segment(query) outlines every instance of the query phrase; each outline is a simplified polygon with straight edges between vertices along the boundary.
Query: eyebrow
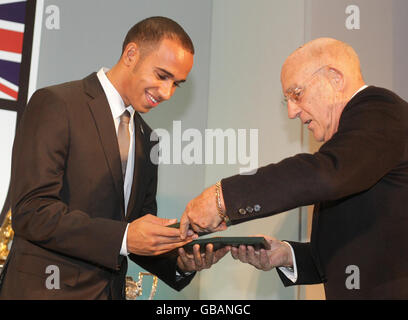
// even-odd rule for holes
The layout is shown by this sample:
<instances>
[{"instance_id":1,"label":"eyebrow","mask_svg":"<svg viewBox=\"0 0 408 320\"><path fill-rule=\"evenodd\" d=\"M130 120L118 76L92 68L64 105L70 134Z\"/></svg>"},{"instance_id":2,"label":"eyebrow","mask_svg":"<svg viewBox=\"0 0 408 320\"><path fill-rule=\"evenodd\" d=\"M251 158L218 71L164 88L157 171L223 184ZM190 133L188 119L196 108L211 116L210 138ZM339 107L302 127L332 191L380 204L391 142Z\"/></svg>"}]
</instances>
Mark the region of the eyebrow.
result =
<instances>
[{"instance_id":1,"label":"eyebrow","mask_svg":"<svg viewBox=\"0 0 408 320\"><path fill-rule=\"evenodd\" d=\"M175 78L173 74L170 72L162 68L158 67L155 67L159 70L164 73L168 76L173 79ZM187 81L184 78L183 80L175 81L175 82L179 83L183 83Z\"/></svg>"}]
</instances>

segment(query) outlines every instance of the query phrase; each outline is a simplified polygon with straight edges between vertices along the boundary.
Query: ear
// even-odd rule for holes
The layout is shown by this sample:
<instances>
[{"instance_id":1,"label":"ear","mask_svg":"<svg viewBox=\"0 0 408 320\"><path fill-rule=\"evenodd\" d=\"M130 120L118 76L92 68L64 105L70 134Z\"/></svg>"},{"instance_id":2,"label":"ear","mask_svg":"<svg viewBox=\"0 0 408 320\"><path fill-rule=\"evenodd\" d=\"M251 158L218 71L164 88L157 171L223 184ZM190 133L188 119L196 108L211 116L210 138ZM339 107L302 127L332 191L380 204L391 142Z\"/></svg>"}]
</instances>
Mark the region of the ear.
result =
<instances>
[{"instance_id":1,"label":"ear","mask_svg":"<svg viewBox=\"0 0 408 320\"><path fill-rule=\"evenodd\" d=\"M344 74L339 70L333 67L329 67L328 70L328 76L329 80L333 87L336 91L341 91L344 89L345 83Z\"/></svg>"},{"instance_id":2,"label":"ear","mask_svg":"<svg viewBox=\"0 0 408 320\"><path fill-rule=\"evenodd\" d=\"M132 66L136 65L139 59L140 55L139 49L137 44L134 42L130 42L126 47L122 55L121 59L126 66Z\"/></svg>"}]
</instances>

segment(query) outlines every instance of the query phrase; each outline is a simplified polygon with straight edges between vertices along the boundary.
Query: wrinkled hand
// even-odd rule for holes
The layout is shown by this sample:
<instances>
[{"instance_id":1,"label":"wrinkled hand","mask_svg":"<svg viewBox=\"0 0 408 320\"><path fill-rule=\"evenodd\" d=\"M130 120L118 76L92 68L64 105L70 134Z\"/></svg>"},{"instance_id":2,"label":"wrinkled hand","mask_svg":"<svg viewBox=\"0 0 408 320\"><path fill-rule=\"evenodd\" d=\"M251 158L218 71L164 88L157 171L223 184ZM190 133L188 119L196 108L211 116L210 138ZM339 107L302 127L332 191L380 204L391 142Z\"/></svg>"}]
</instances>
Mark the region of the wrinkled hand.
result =
<instances>
[{"instance_id":1,"label":"wrinkled hand","mask_svg":"<svg viewBox=\"0 0 408 320\"><path fill-rule=\"evenodd\" d=\"M282 266L289 267L293 266L292 254L289 245L274 238L263 235L258 235L264 237L269 243L271 247L269 250L262 249L258 250L255 250L254 247L242 245L237 248L231 248L231 254L233 258L242 262L247 263L252 265L256 268L264 271L268 271L273 268Z\"/></svg>"},{"instance_id":2,"label":"wrinkled hand","mask_svg":"<svg viewBox=\"0 0 408 320\"><path fill-rule=\"evenodd\" d=\"M179 248L178 252L179 256L177 260L178 267L184 272L200 271L209 268L223 258L230 250L229 246L213 251L213 244L207 244L205 253L200 253L200 245L196 243L193 247L193 253L187 253L183 248Z\"/></svg>"},{"instance_id":3,"label":"wrinkled hand","mask_svg":"<svg viewBox=\"0 0 408 320\"><path fill-rule=\"evenodd\" d=\"M180 228L181 238L184 239L187 237L189 226L196 232L209 232L222 231L228 229L225 223L218 213L216 202L216 197L215 184L205 190L197 197L192 200L188 203L180 221ZM222 197L221 193L222 206L224 206Z\"/></svg>"},{"instance_id":4,"label":"wrinkled hand","mask_svg":"<svg viewBox=\"0 0 408 320\"><path fill-rule=\"evenodd\" d=\"M190 230L187 235L183 241L180 237L180 229L165 227L178 221L175 219L168 219L160 218L150 214L148 214L136 220L129 224L127 238L127 246L128 252L140 255L149 256L159 255L165 253L188 243L198 237Z\"/></svg>"}]
</instances>

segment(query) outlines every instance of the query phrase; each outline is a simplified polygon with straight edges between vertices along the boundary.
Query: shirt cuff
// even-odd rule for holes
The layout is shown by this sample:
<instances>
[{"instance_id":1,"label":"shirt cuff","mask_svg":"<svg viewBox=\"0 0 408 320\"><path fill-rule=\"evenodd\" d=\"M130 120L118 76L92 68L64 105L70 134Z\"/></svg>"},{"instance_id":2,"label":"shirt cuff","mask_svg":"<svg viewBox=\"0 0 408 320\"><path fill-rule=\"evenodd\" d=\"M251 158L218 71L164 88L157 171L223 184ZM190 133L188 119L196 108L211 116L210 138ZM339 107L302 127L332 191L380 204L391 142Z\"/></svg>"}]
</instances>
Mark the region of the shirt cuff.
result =
<instances>
[{"instance_id":1,"label":"shirt cuff","mask_svg":"<svg viewBox=\"0 0 408 320\"><path fill-rule=\"evenodd\" d=\"M127 236L129 224L127 224L127 225L122 242L121 250L120 251L120 255L124 256L128 256L129 254L127 250Z\"/></svg>"},{"instance_id":2,"label":"shirt cuff","mask_svg":"<svg viewBox=\"0 0 408 320\"><path fill-rule=\"evenodd\" d=\"M183 275L180 274L179 271L176 270L176 276L183 277L191 275L193 272L183 272Z\"/></svg>"},{"instance_id":3,"label":"shirt cuff","mask_svg":"<svg viewBox=\"0 0 408 320\"><path fill-rule=\"evenodd\" d=\"M296 260L293 248L292 247L288 242L282 241L285 243L290 247L292 255L293 267L294 268L288 267L279 267L279 270L290 280L294 283L296 283L298 277L297 270Z\"/></svg>"},{"instance_id":4,"label":"shirt cuff","mask_svg":"<svg viewBox=\"0 0 408 320\"><path fill-rule=\"evenodd\" d=\"M195 272L196 271L189 272L185 272L180 269L176 263L176 281L178 281L185 278L185 277L189 276Z\"/></svg>"}]
</instances>

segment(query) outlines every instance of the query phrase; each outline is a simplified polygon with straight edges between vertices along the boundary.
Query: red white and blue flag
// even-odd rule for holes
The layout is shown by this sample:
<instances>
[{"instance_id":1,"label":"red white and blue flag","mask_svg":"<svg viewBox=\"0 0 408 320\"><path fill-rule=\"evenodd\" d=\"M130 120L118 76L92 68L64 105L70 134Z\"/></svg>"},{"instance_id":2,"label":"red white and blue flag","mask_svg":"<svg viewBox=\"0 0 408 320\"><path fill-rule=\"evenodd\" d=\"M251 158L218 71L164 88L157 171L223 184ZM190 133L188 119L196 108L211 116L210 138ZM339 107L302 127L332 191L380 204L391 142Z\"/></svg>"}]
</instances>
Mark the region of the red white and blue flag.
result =
<instances>
[{"instance_id":1,"label":"red white and blue flag","mask_svg":"<svg viewBox=\"0 0 408 320\"><path fill-rule=\"evenodd\" d=\"M19 85L20 72L22 60L23 44L25 27L26 1L0 0L0 99L16 101L18 100Z\"/></svg>"},{"instance_id":2,"label":"red white and blue flag","mask_svg":"<svg viewBox=\"0 0 408 320\"><path fill-rule=\"evenodd\" d=\"M0 150L1 154L0 159L0 210L3 203L3 208L0 213L0 226L10 208L9 180L11 171L11 151L16 127L22 115L27 102L30 81L31 77L30 71L31 65L38 66L38 56L32 65L33 33L35 22L35 16L37 4L37 0L0 0ZM43 1L39 1L40 3L38 12L42 12ZM41 30L41 19L39 19L37 30ZM39 48L39 41L37 39L36 48ZM33 78L37 71L33 69Z\"/></svg>"}]
</instances>

